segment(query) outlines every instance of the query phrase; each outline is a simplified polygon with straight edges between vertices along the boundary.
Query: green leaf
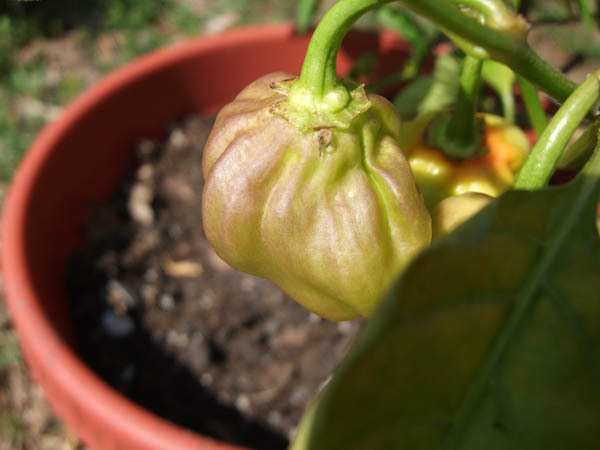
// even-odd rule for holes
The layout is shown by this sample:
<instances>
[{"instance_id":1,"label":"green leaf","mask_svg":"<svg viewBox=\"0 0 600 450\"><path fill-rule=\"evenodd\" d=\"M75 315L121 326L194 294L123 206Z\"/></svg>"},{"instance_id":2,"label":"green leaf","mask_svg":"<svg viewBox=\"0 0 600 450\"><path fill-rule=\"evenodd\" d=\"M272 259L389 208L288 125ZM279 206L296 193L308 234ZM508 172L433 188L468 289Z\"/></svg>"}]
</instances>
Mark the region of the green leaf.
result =
<instances>
[{"instance_id":1,"label":"green leaf","mask_svg":"<svg viewBox=\"0 0 600 450\"><path fill-rule=\"evenodd\" d=\"M304 421L292 449L345 450L429 449L444 450L532 450L597 449L600 441L600 243L595 225L600 177L597 173L581 175L569 185L534 191L509 191L451 234L433 243L407 270L365 328Z\"/></svg>"},{"instance_id":2,"label":"green leaf","mask_svg":"<svg viewBox=\"0 0 600 450\"><path fill-rule=\"evenodd\" d=\"M404 118L409 118L418 114L443 110L454 103L458 97L460 83L461 63L461 59L450 55L445 55L437 58L432 75L416 79L404 88L394 99L394 104Z\"/></svg>"},{"instance_id":3,"label":"green leaf","mask_svg":"<svg viewBox=\"0 0 600 450\"><path fill-rule=\"evenodd\" d=\"M414 116L418 113L420 103L422 102L432 88L435 81L433 76L423 76L416 79L412 82L399 93L394 100L394 104L401 117L406 118L410 118Z\"/></svg>"},{"instance_id":4,"label":"green leaf","mask_svg":"<svg viewBox=\"0 0 600 450\"><path fill-rule=\"evenodd\" d=\"M514 123L515 113L515 108L513 91L515 80L515 74L510 68L503 64L492 60L485 60L482 67L481 76L485 83L494 89L498 95L502 103L504 116L509 123Z\"/></svg>"},{"instance_id":5,"label":"green leaf","mask_svg":"<svg viewBox=\"0 0 600 450\"><path fill-rule=\"evenodd\" d=\"M367 76L371 73L379 61L379 54L375 52L366 52L358 57L352 69L348 75L348 78L355 80L359 79L360 77Z\"/></svg>"}]
</instances>

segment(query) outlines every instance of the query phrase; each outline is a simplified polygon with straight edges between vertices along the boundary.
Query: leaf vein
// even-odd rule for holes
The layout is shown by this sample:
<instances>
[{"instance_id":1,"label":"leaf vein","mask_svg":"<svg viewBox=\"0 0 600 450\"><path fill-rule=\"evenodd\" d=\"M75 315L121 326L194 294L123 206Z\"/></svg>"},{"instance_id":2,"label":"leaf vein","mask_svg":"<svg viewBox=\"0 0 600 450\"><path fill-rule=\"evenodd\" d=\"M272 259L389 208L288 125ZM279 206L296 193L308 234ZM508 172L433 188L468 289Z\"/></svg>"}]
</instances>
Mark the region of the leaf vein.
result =
<instances>
[{"instance_id":1,"label":"leaf vein","mask_svg":"<svg viewBox=\"0 0 600 450\"><path fill-rule=\"evenodd\" d=\"M539 297L535 295L541 287L551 266L556 260L559 253L572 234L572 230L581 225L579 219L585 209L591 206L596 207L599 180L595 177L591 178L580 178L567 187L575 194L566 196L557 209L563 210L548 236L548 245L541 248L535 263L515 296L515 306L491 346L490 350L481 367L478 375L457 413L455 423L441 443L437 450L451 450L459 448L460 442L467 429L470 418L477 408L486 393L497 366L504 354L513 336L524 318Z\"/></svg>"},{"instance_id":2,"label":"leaf vein","mask_svg":"<svg viewBox=\"0 0 600 450\"><path fill-rule=\"evenodd\" d=\"M570 328L574 333L578 343L589 367L593 371L594 375L600 386L600 360L594 349L594 345L589 335L586 331L581 321L569 300L559 290L553 283L549 282L544 284L544 289L563 318L568 324Z\"/></svg>"}]
</instances>

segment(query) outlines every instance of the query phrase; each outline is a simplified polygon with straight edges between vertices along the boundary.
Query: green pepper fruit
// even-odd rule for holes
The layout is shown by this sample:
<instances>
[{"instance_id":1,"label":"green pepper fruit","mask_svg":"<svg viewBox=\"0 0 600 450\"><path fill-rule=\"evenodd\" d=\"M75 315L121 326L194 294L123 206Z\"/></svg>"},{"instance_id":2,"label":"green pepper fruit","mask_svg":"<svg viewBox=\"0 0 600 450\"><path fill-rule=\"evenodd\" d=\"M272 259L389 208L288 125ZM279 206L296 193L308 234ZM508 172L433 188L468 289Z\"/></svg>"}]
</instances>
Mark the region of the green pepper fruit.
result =
<instances>
[{"instance_id":1,"label":"green pepper fruit","mask_svg":"<svg viewBox=\"0 0 600 450\"><path fill-rule=\"evenodd\" d=\"M245 88L234 101L221 110L205 147L203 159L204 188L203 195L203 222L206 235L220 257L237 269L269 279L306 308L330 320L346 320L370 314L391 283L408 263L431 239L431 219L416 185L406 158L398 145L401 122L392 104L382 97L365 93L361 86L353 90L362 106L343 120L349 125L313 126L325 117L312 114L308 108L296 107L303 99L289 97L296 80L292 75L280 72L266 75Z\"/></svg>"},{"instance_id":2,"label":"green pepper fruit","mask_svg":"<svg viewBox=\"0 0 600 450\"><path fill-rule=\"evenodd\" d=\"M445 198L467 192L479 192L495 197L514 185L517 175L530 150L529 140L522 130L497 116L487 114L483 116L485 122L484 135L484 148L472 160L456 161L449 158L440 150L431 147L422 139L403 140L403 145L417 183L423 193L426 206L431 209Z\"/></svg>"},{"instance_id":3,"label":"green pepper fruit","mask_svg":"<svg viewBox=\"0 0 600 450\"><path fill-rule=\"evenodd\" d=\"M476 214L494 199L492 196L478 192L467 192L462 194L446 198L437 204L432 213L432 220L433 238L438 237L449 233Z\"/></svg>"}]
</instances>

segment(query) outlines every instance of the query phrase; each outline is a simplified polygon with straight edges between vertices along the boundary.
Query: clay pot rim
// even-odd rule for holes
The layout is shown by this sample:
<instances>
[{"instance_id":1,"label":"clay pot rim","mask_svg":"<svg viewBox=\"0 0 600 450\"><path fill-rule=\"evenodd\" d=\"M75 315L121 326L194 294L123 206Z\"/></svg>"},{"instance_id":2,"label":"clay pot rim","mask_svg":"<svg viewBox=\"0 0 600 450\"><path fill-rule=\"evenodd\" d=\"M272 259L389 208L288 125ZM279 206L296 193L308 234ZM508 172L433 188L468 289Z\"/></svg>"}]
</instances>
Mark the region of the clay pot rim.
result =
<instances>
[{"instance_id":1,"label":"clay pot rim","mask_svg":"<svg viewBox=\"0 0 600 450\"><path fill-rule=\"evenodd\" d=\"M29 202L36 179L55 149L58 141L89 111L105 98L149 72L161 69L179 60L191 57L202 51L215 51L241 41L281 40L294 36L293 24L288 23L272 25L259 25L237 29L214 36L203 36L158 50L129 63L105 77L68 105L59 118L45 127L27 153L12 180L4 203L3 214L1 260L7 303L22 346L28 357L51 369L44 372L51 380L38 380L42 386L49 382L61 386L65 397L77 399L77 403L86 405L87 410L77 412L83 422L87 414L99 417L147 448L193 448L199 450L244 450L240 447L214 441L169 422L139 406L101 380L75 353L56 331L38 302L32 300L38 297L27 262L25 225Z\"/></svg>"}]
</instances>

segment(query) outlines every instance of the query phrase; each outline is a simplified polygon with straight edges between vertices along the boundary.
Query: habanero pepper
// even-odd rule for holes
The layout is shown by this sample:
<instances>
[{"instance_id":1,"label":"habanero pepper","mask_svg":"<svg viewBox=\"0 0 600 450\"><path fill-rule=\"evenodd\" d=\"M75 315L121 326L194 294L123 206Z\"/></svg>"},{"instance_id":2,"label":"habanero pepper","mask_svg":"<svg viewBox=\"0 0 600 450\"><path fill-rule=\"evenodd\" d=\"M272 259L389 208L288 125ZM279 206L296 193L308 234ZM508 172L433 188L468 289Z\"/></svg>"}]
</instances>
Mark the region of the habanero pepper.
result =
<instances>
[{"instance_id":1,"label":"habanero pepper","mask_svg":"<svg viewBox=\"0 0 600 450\"><path fill-rule=\"evenodd\" d=\"M408 263L431 240L431 219L415 183L405 156L397 144L401 122L392 104L382 97L365 93L366 109L355 114L346 126L320 126L301 131L293 122L318 119L309 112L294 117L295 104L289 92L299 80L286 73L274 73L262 77L243 90L234 101L221 110L205 147L203 158L204 185L202 211L206 236L220 257L237 269L269 279L306 308L330 320L346 320L370 314L391 283Z\"/></svg>"},{"instance_id":2,"label":"habanero pepper","mask_svg":"<svg viewBox=\"0 0 600 450\"><path fill-rule=\"evenodd\" d=\"M433 209L432 214L432 229L434 238L450 233L464 222L471 218L491 202L494 198L486 194L478 192L465 192L465 193L448 197L439 202Z\"/></svg>"},{"instance_id":3,"label":"habanero pepper","mask_svg":"<svg viewBox=\"0 0 600 450\"><path fill-rule=\"evenodd\" d=\"M471 159L460 161L451 159L441 151L428 145L424 136L401 139L401 146L407 155L415 180L421 191L426 205L431 210L445 198L469 192L477 192L496 197L511 187L530 150L530 143L526 135L520 128L508 123L501 117L483 113L484 125L483 149ZM426 122L433 119L429 117Z\"/></svg>"}]
</instances>

